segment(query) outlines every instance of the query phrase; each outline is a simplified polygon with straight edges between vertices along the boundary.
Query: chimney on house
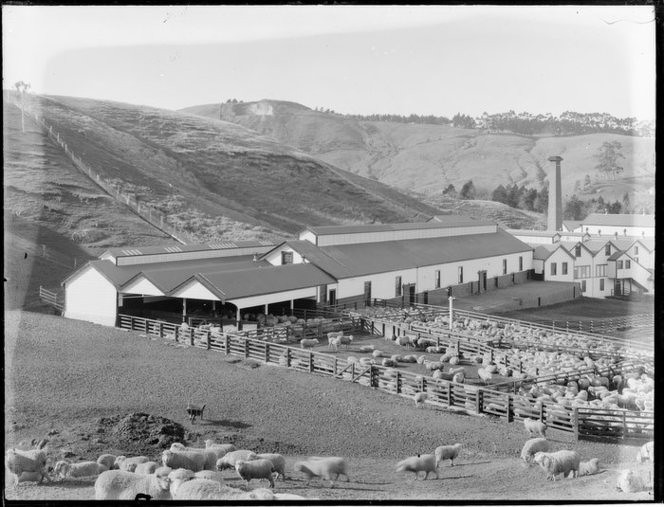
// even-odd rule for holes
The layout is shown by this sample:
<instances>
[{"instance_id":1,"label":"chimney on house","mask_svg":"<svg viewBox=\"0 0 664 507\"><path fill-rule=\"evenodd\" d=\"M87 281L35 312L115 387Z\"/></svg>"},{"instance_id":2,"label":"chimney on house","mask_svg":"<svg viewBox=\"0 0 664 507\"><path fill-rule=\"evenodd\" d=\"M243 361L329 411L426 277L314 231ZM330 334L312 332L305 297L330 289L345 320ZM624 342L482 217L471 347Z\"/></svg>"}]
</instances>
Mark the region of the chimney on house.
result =
<instances>
[{"instance_id":1,"label":"chimney on house","mask_svg":"<svg viewBox=\"0 0 664 507\"><path fill-rule=\"evenodd\" d=\"M548 160L555 163L554 172L549 177L549 195L548 206L547 229L550 231L560 231L562 228L562 208L561 185L561 170L560 163L563 159L559 156L552 156L548 158Z\"/></svg>"}]
</instances>

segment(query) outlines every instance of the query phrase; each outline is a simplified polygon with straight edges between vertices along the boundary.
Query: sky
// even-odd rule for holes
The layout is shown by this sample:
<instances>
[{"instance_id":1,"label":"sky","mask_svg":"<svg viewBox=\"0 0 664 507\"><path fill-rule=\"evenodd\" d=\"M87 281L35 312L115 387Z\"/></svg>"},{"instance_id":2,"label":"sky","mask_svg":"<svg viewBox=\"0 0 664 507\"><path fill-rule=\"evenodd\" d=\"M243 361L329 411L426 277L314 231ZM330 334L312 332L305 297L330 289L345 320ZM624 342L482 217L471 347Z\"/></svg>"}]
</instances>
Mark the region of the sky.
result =
<instances>
[{"instance_id":1,"label":"sky","mask_svg":"<svg viewBox=\"0 0 664 507\"><path fill-rule=\"evenodd\" d=\"M616 116L650 120L655 118L655 26L652 6L142 6L3 6L3 89L12 88L17 80L29 81L33 93L97 98L171 109L235 99L249 101L264 99L288 100L343 113L429 114L451 116L458 112L475 116L508 111L559 114L566 110L581 112L607 112Z\"/></svg>"}]
</instances>

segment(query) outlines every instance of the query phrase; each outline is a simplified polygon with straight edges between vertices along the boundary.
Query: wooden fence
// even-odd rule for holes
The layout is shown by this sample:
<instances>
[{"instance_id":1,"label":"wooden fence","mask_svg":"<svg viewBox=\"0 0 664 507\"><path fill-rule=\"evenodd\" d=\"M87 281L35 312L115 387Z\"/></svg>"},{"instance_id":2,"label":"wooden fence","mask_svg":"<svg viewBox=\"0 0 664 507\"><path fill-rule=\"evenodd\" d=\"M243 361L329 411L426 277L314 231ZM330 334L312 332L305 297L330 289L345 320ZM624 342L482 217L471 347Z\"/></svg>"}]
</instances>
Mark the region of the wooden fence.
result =
<instances>
[{"instance_id":1,"label":"wooden fence","mask_svg":"<svg viewBox=\"0 0 664 507\"><path fill-rule=\"evenodd\" d=\"M39 297L41 301L61 312L64 308L64 302L62 302L60 297L57 293L44 288L45 287L39 286Z\"/></svg>"},{"instance_id":2,"label":"wooden fence","mask_svg":"<svg viewBox=\"0 0 664 507\"><path fill-rule=\"evenodd\" d=\"M652 438L654 413L634 414L628 411L611 411L591 409L564 409L544 402L537 411L535 407L536 400L475 385L455 383L376 365L363 366L332 355L276 343L263 338L275 339L279 333L248 336L249 332L242 334L225 333L217 335L211 332L189 328L185 331L178 325L121 314L117 322L121 328L172 339L191 346L220 351L225 353L309 373L316 373L351 382L355 382L379 390L411 399L416 393L427 392L426 403L442 408L462 410L470 414L487 414L504 418L509 421L530 417L542 419L551 427L580 436L614 436L638 438ZM604 416L625 421L621 432L614 434L597 424ZM609 427L613 427L613 422L609 421Z\"/></svg>"}]
</instances>

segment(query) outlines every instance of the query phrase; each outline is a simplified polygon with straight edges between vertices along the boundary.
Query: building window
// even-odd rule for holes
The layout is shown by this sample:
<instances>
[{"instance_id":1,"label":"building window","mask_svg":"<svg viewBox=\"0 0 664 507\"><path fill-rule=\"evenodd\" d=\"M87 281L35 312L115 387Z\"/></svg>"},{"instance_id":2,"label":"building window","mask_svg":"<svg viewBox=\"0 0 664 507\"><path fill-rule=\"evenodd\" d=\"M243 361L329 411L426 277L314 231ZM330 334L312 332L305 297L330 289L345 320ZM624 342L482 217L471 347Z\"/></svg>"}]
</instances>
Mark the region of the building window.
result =
<instances>
[{"instance_id":1,"label":"building window","mask_svg":"<svg viewBox=\"0 0 664 507\"><path fill-rule=\"evenodd\" d=\"M503 259L502 263L503 267L503 275L506 275L507 273L507 259Z\"/></svg>"},{"instance_id":2,"label":"building window","mask_svg":"<svg viewBox=\"0 0 664 507\"><path fill-rule=\"evenodd\" d=\"M400 297L402 294L402 277L400 276L396 276L395 279L395 297Z\"/></svg>"},{"instance_id":3,"label":"building window","mask_svg":"<svg viewBox=\"0 0 664 507\"><path fill-rule=\"evenodd\" d=\"M601 278L599 281L599 289L600 291L604 291L605 290L604 285L604 278Z\"/></svg>"},{"instance_id":4,"label":"building window","mask_svg":"<svg viewBox=\"0 0 664 507\"><path fill-rule=\"evenodd\" d=\"M523 257L521 256L519 256L519 271L523 271Z\"/></svg>"},{"instance_id":5,"label":"building window","mask_svg":"<svg viewBox=\"0 0 664 507\"><path fill-rule=\"evenodd\" d=\"M283 251L282 252L282 265L288 264L292 264L293 262L293 252Z\"/></svg>"},{"instance_id":6,"label":"building window","mask_svg":"<svg viewBox=\"0 0 664 507\"><path fill-rule=\"evenodd\" d=\"M630 260L626 260L625 263L625 269L630 269L631 267L631 262Z\"/></svg>"},{"instance_id":7,"label":"building window","mask_svg":"<svg viewBox=\"0 0 664 507\"><path fill-rule=\"evenodd\" d=\"M556 276L557 274L557 265L555 262L550 264L550 275L552 276Z\"/></svg>"},{"instance_id":8,"label":"building window","mask_svg":"<svg viewBox=\"0 0 664 507\"><path fill-rule=\"evenodd\" d=\"M578 266L574 267L574 278L577 279L586 278L590 278L590 266L588 265L584 265L582 266Z\"/></svg>"},{"instance_id":9,"label":"building window","mask_svg":"<svg viewBox=\"0 0 664 507\"><path fill-rule=\"evenodd\" d=\"M463 283L463 268L464 267L460 266L458 268L458 283L461 284Z\"/></svg>"},{"instance_id":10,"label":"building window","mask_svg":"<svg viewBox=\"0 0 664 507\"><path fill-rule=\"evenodd\" d=\"M440 270L436 270L435 273L435 288L437 289L441 287L441 277Z\"/></svg>"},{"instance_id":11,"label":"building window","mask_svg":"<svg viewBox=\"0 0 664 507\"><path fill-rule=\"evenodd\" d=\"M568 273L568 264L567 262L563 262L562 265L562 275L567 275Z\"/></svg>"},{"instance_id":12,"label":"building window","mask_svg":"<svg viewBox=\"0 0 664 507\"><path fill-rule=\"evenodd\" d=\"M579 245L578 244L575 248L575 256L578 257L576 258L581 257L581 246Z\"/></svg>"},{"instance_id":13,"label":"building window","mask_svg":"<svg viewBox=\"0 0 664 507\"><path fill-rule=\"evenodd\" d=\"M623 262L622 260L618 260L617 263L617 269L623 269Z\"/></svg>"},{"instance_id":14,"label":"building window","mask_svg":"<svg viewBox=\"0 0 664 507\"><path fill-rule=\"evenodd\" d=\"M606 256L610 256L611 254L611 245L609 244L608 243L605 247L605 254Z\"/></svg>"},{"instance_id":15,"label":"building window","mask_svg":"<svg viewBox=\"0 0 664 507\"><path fill-rule=\"evenodd\" d=\"M637 257L636 256L634 260L636 260L634 261L638 263L639 262L639 258Z\"/></svg>"},{"instance_id":16,"label":"building window","mask_svg":"<svg viewBox=\"0 0 664 507\"><path fill-rule=\"evenodd\" d=\"M639 250L638 246L635 246L634 249L634 255L638 255L639 254Z\"/></svg>"},{"instance_id":17,"label":"building window","mask_svg":"<svg viewBox=\"0 0 664 507\"><path fill-rule=\"evenodd\" d=\"M582 280L581 283L581 291L584 292L586 291L586 280Z\"/></svg>"},{"instance_id":18,"label":"building window","mask_svg":"<svg viewBox=\"0 0 664 507\"><path fill-rule=\"evenodd\" d=\"M602 277L606 276L606 269L607 265L606 264L602 264L600 265L596 265L596 277Z\"/></svg>"}]
</instances>

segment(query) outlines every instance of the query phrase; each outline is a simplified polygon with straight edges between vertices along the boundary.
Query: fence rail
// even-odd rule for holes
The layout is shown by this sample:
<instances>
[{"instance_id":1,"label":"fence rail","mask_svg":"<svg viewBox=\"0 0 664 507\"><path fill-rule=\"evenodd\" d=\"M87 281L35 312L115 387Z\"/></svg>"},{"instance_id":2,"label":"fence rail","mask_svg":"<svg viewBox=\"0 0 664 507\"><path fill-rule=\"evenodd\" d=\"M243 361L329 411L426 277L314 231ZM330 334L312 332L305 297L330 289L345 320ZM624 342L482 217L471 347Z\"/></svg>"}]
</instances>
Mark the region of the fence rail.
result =
<instances>
[{"instance_id":1,"label":"fence rail","mask_svg":"<svg viewBox=\"0 0 664 507\"><path fill-rule=\"evenodd\" d=\"M427 392L426 403L442 408L462 410L470 414L487 414L503 418L509 421L531 416L545 420L551 427L580 436L611 436L639 438L652 438L654 413L634 414L624 410L565 409L549 404L542 404L537 411L534 407L534 401L526 397L469 384L460 384L376 365L362 366L329 354L297 348L264 339L267 335L257 335L224 333L217 335L208 330L203 331L192 328L183 331L179 325L120 314L118 318L118 327L173 339L184 344L218 351L304 372L324 375L350 382L354 382L395 395L411 398L418 392ZM609 417L609 427L614 428L613 420L624 421L619 432L608 430L597 423ZM275 338L279 333L273 333L270 338ZM358 326L367 326L359 321Z\"/></svg>"},{"instance_id":2,"label":"fence rail","mask_svg":"<svg viewBox=\"0 0 664 507\"><path fill-rule=\"evenodd\" d=\"M39 288L39 297L41 301L50 306L51 306L60 311L64 310L64 303L58 293L49 290L41 286Z\"/></svg>"}]
</instances>

